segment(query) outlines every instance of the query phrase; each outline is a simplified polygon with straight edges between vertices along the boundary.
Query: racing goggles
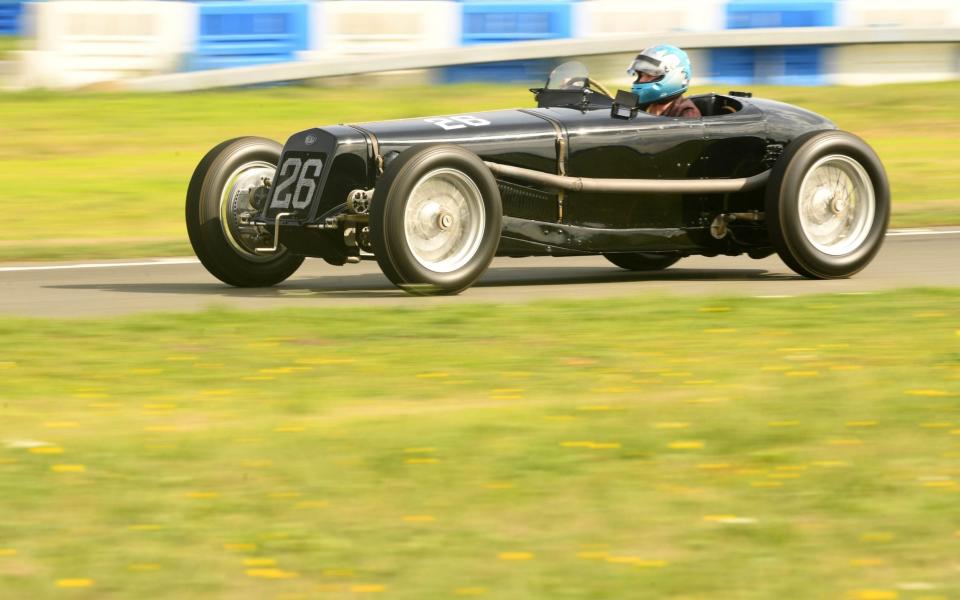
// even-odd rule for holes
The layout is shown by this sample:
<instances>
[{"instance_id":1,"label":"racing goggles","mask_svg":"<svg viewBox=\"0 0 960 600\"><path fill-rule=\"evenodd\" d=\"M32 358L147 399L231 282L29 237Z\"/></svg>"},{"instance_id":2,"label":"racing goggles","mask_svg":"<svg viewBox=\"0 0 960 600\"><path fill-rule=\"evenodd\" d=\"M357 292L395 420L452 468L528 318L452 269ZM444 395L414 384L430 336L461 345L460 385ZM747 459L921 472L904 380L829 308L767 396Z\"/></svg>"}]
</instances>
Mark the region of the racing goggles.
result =
<instances>
[{"instance_id":1,"label":"racing goggles","mask_svg":"<svg viewBox=\"0 0 960 600\"><path fill-rule=\"evenodd\" d=\"M646 73L658 77L664 75L665 72L662 61L646 55L641 54L636 57L634 61L628 69L627 73L632 76L636 76L640 73Z\"/></svg>"}]
</instances>

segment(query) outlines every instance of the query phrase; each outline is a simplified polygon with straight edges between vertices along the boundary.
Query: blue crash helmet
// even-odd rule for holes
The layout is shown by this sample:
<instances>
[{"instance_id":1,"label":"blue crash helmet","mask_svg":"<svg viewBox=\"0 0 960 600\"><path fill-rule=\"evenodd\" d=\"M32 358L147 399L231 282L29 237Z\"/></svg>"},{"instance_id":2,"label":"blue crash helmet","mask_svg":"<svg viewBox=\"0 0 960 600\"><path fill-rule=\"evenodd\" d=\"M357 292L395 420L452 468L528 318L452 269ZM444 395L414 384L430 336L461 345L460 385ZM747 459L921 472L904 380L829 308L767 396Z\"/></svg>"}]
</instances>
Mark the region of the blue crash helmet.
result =
<instances>
[{"instance_id":1,"label":"blue crash helmet","mask_svg":"<svg viewBox=\"0 0 960 600\"><path fill-rule=\"evenodd\" d=\"M656 78L651 81L633 84L632 90L639 98L639 103L643 105L668 100L678 96L687 91L692 75L692 69L688 56L683 50L671 45L661 44L644 49L634 60L627 72L630 76L637 77L639 73L646 73L652 75Z\"/></svg>"}]
</instances>

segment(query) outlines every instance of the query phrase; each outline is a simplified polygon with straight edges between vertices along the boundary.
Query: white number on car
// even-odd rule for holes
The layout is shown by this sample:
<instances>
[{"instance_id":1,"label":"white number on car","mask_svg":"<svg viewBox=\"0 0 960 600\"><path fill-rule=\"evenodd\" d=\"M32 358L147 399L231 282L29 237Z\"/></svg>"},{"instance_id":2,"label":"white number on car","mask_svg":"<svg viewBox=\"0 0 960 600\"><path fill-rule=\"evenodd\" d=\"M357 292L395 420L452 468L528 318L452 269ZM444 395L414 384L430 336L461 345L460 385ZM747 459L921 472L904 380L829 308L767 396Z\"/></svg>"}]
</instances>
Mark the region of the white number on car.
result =
<instances>
[{"instance_id":1,"label":"white number on car","mask_svg":"<svg viewBox=\"0 0 960 600\"><path fill-rule=\"evenodd\" d=\"M270 208L286 208L303 209L309 205L316 190L316 186L322 171L322 159L314 158L303 162L300 158L290 157L281 165L278 174L279 181ZM293 191L287 191L295 182L296 186Z\"/></svg>"},{"instance_id":2,"label":"white number on car","mask_svg":"<svg viewBox=\"0 0 960 600\"><path fill-rule=\"evenodd\" d=\"M468 127L480 127L492 124L488 120L470 115L461 115L463 116L437 117L424 119L424 121L434 124L445 130L449 130L462 129Z\"/></svg>"}]
</instances>

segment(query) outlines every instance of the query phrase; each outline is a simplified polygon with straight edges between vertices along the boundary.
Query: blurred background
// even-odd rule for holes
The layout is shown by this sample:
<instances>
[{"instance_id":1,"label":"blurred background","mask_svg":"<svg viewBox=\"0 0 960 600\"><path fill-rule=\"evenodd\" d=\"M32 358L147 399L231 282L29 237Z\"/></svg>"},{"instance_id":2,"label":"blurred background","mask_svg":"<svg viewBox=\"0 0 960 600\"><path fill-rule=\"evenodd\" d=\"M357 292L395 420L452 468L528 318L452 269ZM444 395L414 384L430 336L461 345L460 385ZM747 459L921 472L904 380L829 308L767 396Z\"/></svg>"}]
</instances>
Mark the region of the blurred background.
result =
<instances>
[{"instance_id":1,"label":"blurred background","mask_svg":"<svg viewBox=\"0 0 960 600\"><path fill-rule=\"evenodd\" d=\"M627 58L645 42L663 38L689 50L698 82L759 83L796 85L859 84L956 79L960 65L960 3L953 0L915 0L908 5L897 0L688 0L682 3L621 0L566 0L509 2L492 0L340 0L290 1L256 0L183 2L136 0L54 0L38 2L0 0L1 78L6 88L68 88L159 74L316 61L324 63L314 69L269 69L252 79L262 81L353 73L390 73L401 63L436 67L419 73L419 81L445 83L465 81L531 81L543 79L554 57L587 55L594 75L604 80L622 77ZM487 46L524 42L511 51L487 51ZM344 66L343 58L374 58ZM192 87L210 86L193 77ZM393 62L396 54L403 54L405 61ZM469 53L448 51L467 48Z\"/></svg>"}]
</instances>

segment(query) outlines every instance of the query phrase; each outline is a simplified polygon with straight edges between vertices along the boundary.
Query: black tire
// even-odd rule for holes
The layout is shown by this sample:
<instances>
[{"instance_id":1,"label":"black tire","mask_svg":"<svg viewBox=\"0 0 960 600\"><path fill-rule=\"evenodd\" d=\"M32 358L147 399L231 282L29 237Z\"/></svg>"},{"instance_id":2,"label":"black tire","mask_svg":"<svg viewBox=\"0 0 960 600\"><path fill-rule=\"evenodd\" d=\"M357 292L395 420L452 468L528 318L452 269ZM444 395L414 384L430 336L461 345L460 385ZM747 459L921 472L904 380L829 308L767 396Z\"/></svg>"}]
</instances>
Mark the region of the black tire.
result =
<instances>
[{"instance_id":1,"label":"black tire","mask_svg":"<svg viewBox=\"0 0 960 600\"><path fill-rule=\"evenodd\" d=\"M866 267L880 250L888 226L890 211L890 191L885 171L875 152L859 137L844 131L830 130L804 134L791 142L773 169L767 186L765 203L766 221L771 241L779 256L793 271L807 278L824 279L849 277ZM849 189L843 198L834 199L842 189L839 181L833 185L831 178L823 179L820 185L825 189L823 201L801 199L801 187L809 173L812 186L814 174L832 168L854 187L861 182L853 203L848 202ZM852 221L853 232L846 236L833 236L836 242L824 243L805 231L805 225L815 229L817 217L825 215L830 220L829 212ZM812 215L801 217L801 212ZM872 209L869 198L872 191Z\"/></svg>"},{"instance_id":2,"label":"black tire","mask_svg":"<svg viewBox=\"0 0 960 600\"><path fill-rule=\"evenodd\" d=\"M412 294L455 294L472 285L485 271L494 257L500 240L502 217L502 206L498 187L491 172L477 155L461 147L453 145L428 145L409 148L391 162L377 183L370 209L370 237L376 259L385 275L397 286ZM417 185L428 179L441 185L449 185L463 193L464 207L473 206L474 219L463 213L437 213L437 225L423 217L419 224L423 234L419 241L442 240L443 230L450 226L465 232L467 242L464 248L447 262L440 260L432 262L413 249L419 239L408 237L406 218L408 204ZM449 214L446 227L440 229L440 219ZM425 222L430 228L422 227Z\"/></svg>"},{"instance_id":3,"label":"black tire","mask_svg":"<svg viewBox=\"0 0 960 600\"><path fill-rule=\"evenodd\" d=\"M631 253L616 253L604 254L605 258L615 265L626 270L642 272L643 271L654 271L666 269L679 261L681 257L664 254L637 252Z\"/></svg>"},{"instance_id":4,"label":"black tire","mask_svg":"<svg viewBox=\"0 0 960 600\"><path fill-rule=\"evenodd\" d=\"M197 166L190 182L186 199L186 221L189 238L196 255L211 274L227 284L239 287L260 287L276 285L291 276L303 262L304 257L291 254L281 247L277 253L267 255L256 253L242 242L230 237L230 223L224 220L221 203L227 185L236 172L248 165L258 165L265 170L269 164L275 168L279 160L281 145L272 140L256 137L242 137L223 142L208 152Z\"/></svg>"}]
</instances>

